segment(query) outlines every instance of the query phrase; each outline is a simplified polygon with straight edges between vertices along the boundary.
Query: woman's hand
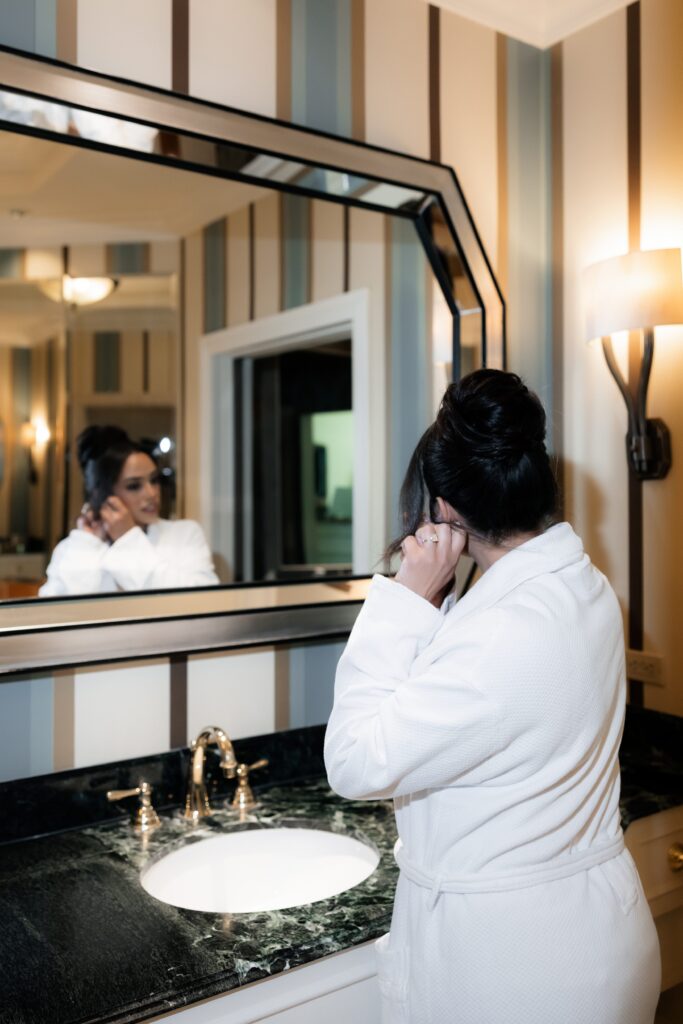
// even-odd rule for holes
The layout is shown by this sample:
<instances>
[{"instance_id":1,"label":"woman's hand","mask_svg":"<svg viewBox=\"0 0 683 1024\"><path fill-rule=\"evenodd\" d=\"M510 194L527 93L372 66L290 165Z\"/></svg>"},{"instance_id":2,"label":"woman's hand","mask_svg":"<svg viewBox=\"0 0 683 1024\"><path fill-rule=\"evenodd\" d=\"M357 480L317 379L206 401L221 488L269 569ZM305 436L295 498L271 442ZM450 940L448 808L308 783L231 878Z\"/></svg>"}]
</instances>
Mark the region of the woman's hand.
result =
<instances>
[{"instance_id":1,"label":"woman's hand","mask_svg":"<svg viewBox=\"0 0 683 1024\"><path fill-rule=\"evenodd\" d=\"M402 561L395 580L427 600L438 608L453 584L453 579L456 567L467 542L467 534L446 524L427 523L419 528L416 535L406 538L402 545Z\"/></svg>"},{"instance_id":2,"label":"woman's hand","mask_svg":"<svg viewBox=\"0 0 683 1024\"><path fill-rule=\"evenodd\" d=\"M97 516L89 504L85 503L82 508L81 512L76 522L76 527L96 537L103 542L109 540L105 525L101 519Z\"/></svg>"},{"instance_id":3,"label":"woman's hand","mask_svg":"<svg viewBox=\"0 0 683 1024\"><path fill-rule=\"evenodd\" d=\"M126 533L135 526L135 522L130 512L124 503L112 494L102 505L100 511L100 516L103 522L108 536L113 542L119 539Z\"/></svg>"}]
</instances>

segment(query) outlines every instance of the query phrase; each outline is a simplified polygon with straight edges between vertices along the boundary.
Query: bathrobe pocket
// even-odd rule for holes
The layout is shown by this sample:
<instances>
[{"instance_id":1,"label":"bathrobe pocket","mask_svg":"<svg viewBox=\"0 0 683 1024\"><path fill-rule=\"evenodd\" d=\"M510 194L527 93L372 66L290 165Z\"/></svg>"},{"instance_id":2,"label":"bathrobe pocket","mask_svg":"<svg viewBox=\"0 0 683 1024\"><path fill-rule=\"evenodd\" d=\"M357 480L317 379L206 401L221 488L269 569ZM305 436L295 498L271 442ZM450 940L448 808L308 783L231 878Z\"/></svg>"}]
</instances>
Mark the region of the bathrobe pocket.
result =
<instances>
[{"instance_id":1,"label":"bathrobe pocket","mask_svg":"<svg viewBox=\"0 0 683 1024\"><path fill-rule=\"evenodd\" d=\"M409 959L407 946L393 946L390 934L387 933L375 942L375 952L379 985L382 1001L382 1024L409 1024L408 1007L408 969Z\"/></svg>"},{"instance_id":2,"label":"bathrobe pocket","mask_svg":"<svg viewBox=\"0 0 683 1024\"><path fill-rule=\"evenodd\" d=\"M625 849L622 853L600 865L599 869L603 874L616 898L619 905L624 914L628 915L637 902L642 889L636 867L629 852Z\"/></svg>"}]
</instances>

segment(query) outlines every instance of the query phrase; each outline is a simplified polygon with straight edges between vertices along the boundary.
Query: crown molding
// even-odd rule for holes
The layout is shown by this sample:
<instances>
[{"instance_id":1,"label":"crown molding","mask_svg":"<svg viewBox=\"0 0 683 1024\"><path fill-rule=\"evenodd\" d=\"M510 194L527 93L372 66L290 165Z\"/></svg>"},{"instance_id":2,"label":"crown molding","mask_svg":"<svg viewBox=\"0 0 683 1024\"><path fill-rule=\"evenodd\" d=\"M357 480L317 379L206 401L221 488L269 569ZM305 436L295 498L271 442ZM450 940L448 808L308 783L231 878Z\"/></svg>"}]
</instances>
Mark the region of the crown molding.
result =
<instances>
[{"instance_id":1,"label":"crown molding","mask_svg":"<svg viewBox=\"0 0 683 1024\"><path fill-rule=\"evenodd\" d=\"M444 9L538 48L545 49L593 23L627 6L632 0L512 0L456 0L426 0Z\"/></svg>"}]
</instances>

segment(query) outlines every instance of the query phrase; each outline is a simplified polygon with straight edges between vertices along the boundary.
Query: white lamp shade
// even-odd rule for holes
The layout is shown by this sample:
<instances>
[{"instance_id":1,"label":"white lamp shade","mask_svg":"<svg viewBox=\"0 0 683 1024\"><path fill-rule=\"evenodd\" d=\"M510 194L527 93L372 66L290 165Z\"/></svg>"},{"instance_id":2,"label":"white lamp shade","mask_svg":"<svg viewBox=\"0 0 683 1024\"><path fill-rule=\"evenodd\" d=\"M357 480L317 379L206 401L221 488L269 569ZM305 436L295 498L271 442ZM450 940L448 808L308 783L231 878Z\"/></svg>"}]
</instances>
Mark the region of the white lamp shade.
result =
<instances>
[{"instance_id":1,"label":"white lamp shade","mask_svg":"<svg viewBox=\"0 0 683 1024\"><path fill-rule=\"evenodd\" d=\"M587 341L622 331L683 323L683 278L680 248L633 252L593 264L585 269L582 278L584 307Z\"/></svg>"}]
</instances>

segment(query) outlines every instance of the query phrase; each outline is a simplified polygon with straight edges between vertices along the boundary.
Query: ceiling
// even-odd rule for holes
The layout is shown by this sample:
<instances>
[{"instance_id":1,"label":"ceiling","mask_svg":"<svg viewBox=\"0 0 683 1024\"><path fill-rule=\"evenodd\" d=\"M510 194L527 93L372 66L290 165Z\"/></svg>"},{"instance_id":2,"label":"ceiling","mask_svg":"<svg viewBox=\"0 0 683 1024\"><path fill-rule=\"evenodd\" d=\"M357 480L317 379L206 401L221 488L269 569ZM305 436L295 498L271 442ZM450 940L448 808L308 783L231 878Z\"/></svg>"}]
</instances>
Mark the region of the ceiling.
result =
<instances>
[{"instance_id":1,"label":"ceiling","mask_svg":"<svg viewBox=\"0 0 683 1024\"><path fill-rule=\"evenodd\" d=\"M172 240L184 236L265 195L264 190L239 183L9 132L0 132L0 243L3 248L34 248L70 245Z\"/></svg>"},{"instance_id":2,"label":"ceiling","mask_svg":"<svg viewBox=\"0 0 683 1024\"><path fill-rule=\"evenodd\" d=\"M430 2L525 42L541 48L549 47L577 31L628 5L632 0L427 0Z\"/></svg>"}]
</instances>

